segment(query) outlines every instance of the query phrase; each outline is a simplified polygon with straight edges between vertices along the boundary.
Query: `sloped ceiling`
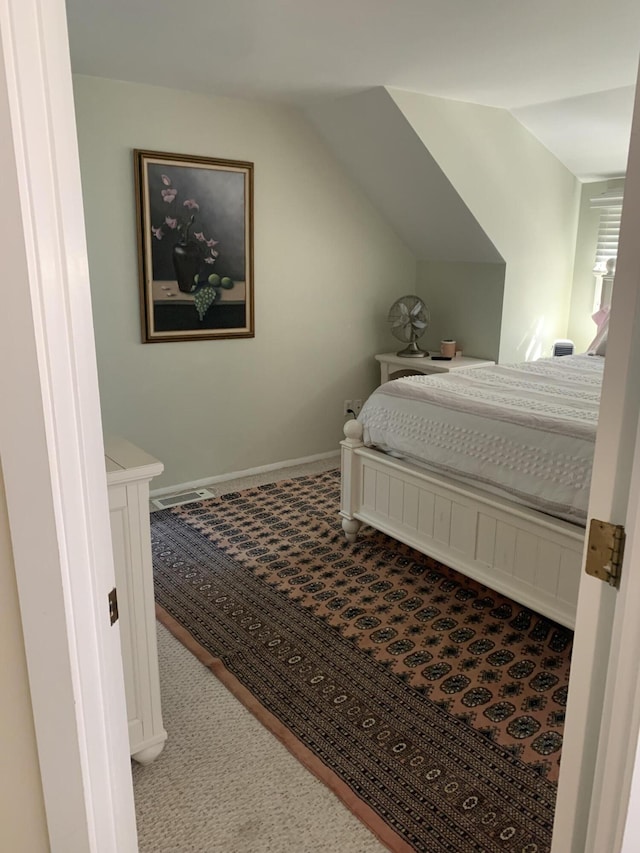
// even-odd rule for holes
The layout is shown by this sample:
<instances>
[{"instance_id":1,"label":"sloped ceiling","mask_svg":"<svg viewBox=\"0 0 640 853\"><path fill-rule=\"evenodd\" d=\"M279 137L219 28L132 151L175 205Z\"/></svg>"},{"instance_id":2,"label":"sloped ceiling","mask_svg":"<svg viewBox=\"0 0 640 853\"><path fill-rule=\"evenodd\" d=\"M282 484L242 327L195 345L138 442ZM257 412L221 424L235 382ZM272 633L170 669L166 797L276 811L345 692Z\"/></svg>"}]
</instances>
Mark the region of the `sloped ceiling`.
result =
<instances>
[{"instance_id":1,"label":"sloped ceiling","mask_svg":"<svg viewBox=\"0 0 640 853\"><path fill-rule=\"evenodd\" d=\"M640 3L636 0L539 0L535 3L456 0L325 0L321 3L296 0L192 0L188 4L167 0L67 0L72 67L75 73L233 97L276 100L301 107L382 86L511 110L523 120L530 131L581 179L614 176L624 169L619 147L628 145L630 128L629 93L621 104L619 89L635 87L640 45ZM595 101L579 99L597 93Z\"/></svg>"},{"instance_id":2,"label":"sloped ceiling","mask_svg":"<svg viewBox=\"0 0 640 853\"><path fill-rule=\"evenodd\" d=\"M502 294L502 325L496 347L501 361L518 361L549 350L551 342L565 330L577 223L579 184L575 177L506 110L432 97L392 88L379 87L364 93L348 96L309 110L308 115L337 157L421 262L505 265ZM471 274L466 284L471 294L478 277Z\"/></svg>"},{"instance_id":3,"label":"sloped ceiling","mask_svg":"<svg viewBox=\"0 0 640 853\"><path fill-rule=\"evenodd\" d=\"M419 260L494 263L502 262L501 256L385 89L379 88L319 105L307 111L308 116L341 162Z\"/></svg>"}]
</instances>

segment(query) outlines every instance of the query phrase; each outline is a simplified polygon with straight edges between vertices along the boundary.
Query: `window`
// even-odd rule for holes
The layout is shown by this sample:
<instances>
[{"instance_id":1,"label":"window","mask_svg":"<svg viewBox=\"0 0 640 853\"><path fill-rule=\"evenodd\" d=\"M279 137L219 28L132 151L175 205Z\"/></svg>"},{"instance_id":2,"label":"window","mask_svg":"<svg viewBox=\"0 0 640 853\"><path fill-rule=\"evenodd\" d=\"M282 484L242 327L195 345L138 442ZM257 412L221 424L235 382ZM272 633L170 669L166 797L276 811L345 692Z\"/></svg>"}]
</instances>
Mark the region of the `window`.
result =
<instances>
[{"instance_id":1,"label":"window","mask_svg":"<svg viewBox=\"0 0 640 853\"><path fill-rule=\"evenodd\" d=\"M591 199L591 208L600 210L600 218L598 230L595 260L593 271L596 278L596 284L594 298L594 312L598 310L601 306L610 304L618 247L623 199L623 187L617 187Z\"/></svg>"}]
</instances>

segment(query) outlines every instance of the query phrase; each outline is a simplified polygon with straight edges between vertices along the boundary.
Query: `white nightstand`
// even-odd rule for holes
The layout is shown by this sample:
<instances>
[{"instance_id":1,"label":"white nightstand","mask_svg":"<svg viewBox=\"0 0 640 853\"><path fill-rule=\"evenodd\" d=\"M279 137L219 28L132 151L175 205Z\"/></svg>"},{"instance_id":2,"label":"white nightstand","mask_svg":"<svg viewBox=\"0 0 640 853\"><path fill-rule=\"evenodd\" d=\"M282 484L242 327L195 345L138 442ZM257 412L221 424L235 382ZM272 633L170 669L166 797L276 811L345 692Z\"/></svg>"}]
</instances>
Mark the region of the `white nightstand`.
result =
<instances>
[{"instance_id":1,"label":"white nightstand","mask_svg":"<svg viewBox=\"0 0 640 853\"><path fill-rule=\"evenodd\" d=\"M494 365L494 361L463 356L455 357L448 361L433 360L428 356L421 358L407 358L399 356L395 353L375 354L376 360L380 363L381 383L407 375L444 373L463 368L469 368L484 367Z\"/></svg>"}]
</instances>

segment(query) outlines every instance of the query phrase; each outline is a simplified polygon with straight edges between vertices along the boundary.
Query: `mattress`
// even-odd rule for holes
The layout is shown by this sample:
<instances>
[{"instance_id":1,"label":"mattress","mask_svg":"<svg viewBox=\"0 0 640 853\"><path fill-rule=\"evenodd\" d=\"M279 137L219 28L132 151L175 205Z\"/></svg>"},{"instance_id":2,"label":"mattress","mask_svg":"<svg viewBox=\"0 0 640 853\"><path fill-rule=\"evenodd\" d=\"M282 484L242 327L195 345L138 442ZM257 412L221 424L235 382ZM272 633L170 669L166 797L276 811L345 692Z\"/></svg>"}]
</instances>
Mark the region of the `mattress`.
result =
<instances>
[{"instance_id":1,"label":"mattress","mask_svg":"<svg viewBox=\"0 0 640 853\"><path fill-rule=\"evenodd\" d=\"M576 355L510 365L459 369L445 374L409 376L383 384L366 402L358 419L363 425L365 444L419 464L434 473L487 490L522 505L577 524L585 525L604 362L603 357Z\"/></svg>"}]
</instances>

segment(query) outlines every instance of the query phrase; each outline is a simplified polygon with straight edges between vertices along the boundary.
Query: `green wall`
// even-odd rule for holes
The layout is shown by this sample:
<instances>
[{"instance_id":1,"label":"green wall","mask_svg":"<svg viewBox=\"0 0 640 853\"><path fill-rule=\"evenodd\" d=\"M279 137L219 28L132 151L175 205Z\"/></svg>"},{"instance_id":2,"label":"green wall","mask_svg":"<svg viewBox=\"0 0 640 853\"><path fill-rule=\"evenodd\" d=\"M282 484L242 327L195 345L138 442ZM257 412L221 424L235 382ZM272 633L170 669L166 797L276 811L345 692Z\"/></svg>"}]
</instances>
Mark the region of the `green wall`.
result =
<instances>
[{"instance_id":1,"label":"green wall","mask_svg":"<svg viewBox=\"0 0 640 853\"><path fill-rule=\"evenodd\" d=\"M418 265L418 291L430 310L431 324L421 345L428 349L437 351L442 338L454 338L465 355L498 361L505 272L504 264L456 263L429 261L420 261Z\"/></svg>"},{"instance_id":2,"label":"green wall","mask_svg":"<svg viewBox=\"0 0 640 853\"><path fill-rule=\"evenodd\" d=\"M164 487L338 449L342 436L343 400L367 397L380 374L373 355L394 346L385 321L388 308L396 298L415 289L416 259L333 158L306 119L289 108L80 76L74 82L101 399L105 432L124 436L165 462L165 474L153 486ZM141 344L132 148L245 160L255 162L255 339Z\"/></svg>"}]
</instances>

